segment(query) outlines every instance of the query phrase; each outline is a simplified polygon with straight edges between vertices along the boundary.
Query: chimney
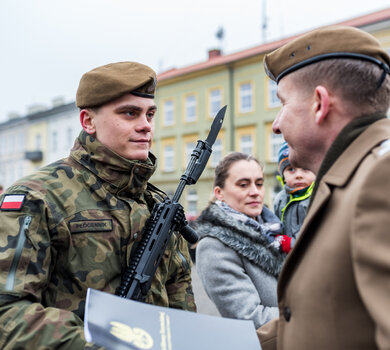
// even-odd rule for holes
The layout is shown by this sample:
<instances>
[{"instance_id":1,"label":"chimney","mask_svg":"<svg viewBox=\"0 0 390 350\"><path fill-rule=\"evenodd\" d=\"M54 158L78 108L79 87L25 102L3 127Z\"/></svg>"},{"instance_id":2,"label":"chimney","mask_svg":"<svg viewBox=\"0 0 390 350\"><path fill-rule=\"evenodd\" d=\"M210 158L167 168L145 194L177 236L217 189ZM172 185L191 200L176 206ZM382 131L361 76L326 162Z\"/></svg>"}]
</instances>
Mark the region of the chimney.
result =
<instances>
[{"instance_id":1,"label":"chimney","mask_svg":"<svg viewBox=\"0 0 390 350\"><path fill-rule=\"evenodd\" d=\"M10 120L16 119L20 117L20 114L16 112L9 112L7 115L7 119Z\"/></svg>"},{"instance_id":2,"label":"chimney","mask_svg":"<svg viewBox=\"0 0 390 350\"><path fill-rule=\"evenodd\" d=\"M30 114L34 114L47 110L47 107L45 105L41 104L33 104L27 107L27 113Z\"/></svg>"},{"instance_id":3,"label":"chimney","mask_svg":"<svg viewBox=\"0 0 390 350\"><path fill-rule=\"evenodd\" d=\"M53 108L60 106L65 104L65 100L64 97L60 96L56 97L52 99L52 104Z\"/></svg>"},{"instance_id":4,"label":"chimney","mask_svg":"<svg viewBox=\"0 0 390 350\"><path fill-rule=\"evenodd\" d=\"M210 60L215 58L221 56L221 50L219 49L210 49L208 52L208 59Z\"/></svg>"}]
</instances>

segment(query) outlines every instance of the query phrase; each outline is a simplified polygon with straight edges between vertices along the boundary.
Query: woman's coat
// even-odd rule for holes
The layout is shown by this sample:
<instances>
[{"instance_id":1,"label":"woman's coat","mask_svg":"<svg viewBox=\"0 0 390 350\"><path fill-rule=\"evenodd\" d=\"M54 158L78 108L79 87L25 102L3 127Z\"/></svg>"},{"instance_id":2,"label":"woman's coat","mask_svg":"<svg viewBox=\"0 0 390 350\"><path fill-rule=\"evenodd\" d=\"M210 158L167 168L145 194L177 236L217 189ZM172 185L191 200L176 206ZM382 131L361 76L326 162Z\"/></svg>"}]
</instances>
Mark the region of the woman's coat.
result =
<instances>
[{"instance_id":1,"label":"woman's coat","mask_svg":"<svg viewBox=\"0 0 390 350\"><path fill-rule=\"evenodd\" d=\"M252 320L256 328L271 320L278 315L276 291L277 285L277 277L281 269L285 255L269 247L269 241L266 236L232 217L220 208L217 204L213 203L203 211L196 223L195 228L201 237L196 249L196 267L206 292L223 317Z\"/></svg>"}]
</instances>

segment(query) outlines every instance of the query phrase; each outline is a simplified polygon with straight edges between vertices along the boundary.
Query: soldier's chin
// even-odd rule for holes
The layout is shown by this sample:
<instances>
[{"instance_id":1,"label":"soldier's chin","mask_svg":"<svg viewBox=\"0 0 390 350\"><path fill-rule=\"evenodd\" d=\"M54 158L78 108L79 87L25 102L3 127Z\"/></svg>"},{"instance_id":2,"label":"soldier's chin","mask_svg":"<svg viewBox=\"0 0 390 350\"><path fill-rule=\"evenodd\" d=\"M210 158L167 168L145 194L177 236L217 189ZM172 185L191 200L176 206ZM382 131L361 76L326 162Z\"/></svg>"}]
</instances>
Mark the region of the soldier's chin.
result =
<instances>
[{"instance_id":1,"label":"soldier's chin","mask_svg":"<svg viewBox=\"0 0 390 350\"><path fill-rule=\"evenodd\" d=\"M126 158L130 160L147 160L149 153L149 151L147 150L138 150L140 151L135 151L130 153Z\"/></svg>"}]
</instances>

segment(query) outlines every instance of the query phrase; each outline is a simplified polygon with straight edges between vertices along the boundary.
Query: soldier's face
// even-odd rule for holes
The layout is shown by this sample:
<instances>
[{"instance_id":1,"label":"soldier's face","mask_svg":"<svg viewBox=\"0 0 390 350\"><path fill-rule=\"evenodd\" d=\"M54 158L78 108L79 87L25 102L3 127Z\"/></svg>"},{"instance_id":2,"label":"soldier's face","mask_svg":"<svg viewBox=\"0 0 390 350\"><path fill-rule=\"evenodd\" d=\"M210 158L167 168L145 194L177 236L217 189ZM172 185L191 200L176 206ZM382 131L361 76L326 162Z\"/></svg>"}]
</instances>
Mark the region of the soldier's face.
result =
<instances>
[{"instance_id":1,"label":"soldier's face","mask_svg":"<svg viewBox=\"0 0 390 350\"><path fill-rule=\"evenodd\" d=\"M282 106L272 125L273 132L277 134L282 133L284 138L289 144L289 157L291 164L295 167L310 169L313 163L313 158L316 154L316 146L319 142L319 137L315 120L315 116L313 110L313 94L309 93L298 85L297 86L292 78L294 73L292 73L281 79L278 85L278 96L281 100Z\"/></svg>"},{"instance_id":2,"label":"soldier's face","mask_svg":"<svg viewBox=\"0 0 390 350\"><path fill-rule=\"evenodd\" d=\"M130 94L126 94L118 99L104 105L96 110L92 111L91 122L91 129L86 131L94 134L99 141L114 152L127 159L134 160L146 160L151 146L154 132L154 118L157 108L153 99L140 97Z\"/></svg>"}]
</instances>

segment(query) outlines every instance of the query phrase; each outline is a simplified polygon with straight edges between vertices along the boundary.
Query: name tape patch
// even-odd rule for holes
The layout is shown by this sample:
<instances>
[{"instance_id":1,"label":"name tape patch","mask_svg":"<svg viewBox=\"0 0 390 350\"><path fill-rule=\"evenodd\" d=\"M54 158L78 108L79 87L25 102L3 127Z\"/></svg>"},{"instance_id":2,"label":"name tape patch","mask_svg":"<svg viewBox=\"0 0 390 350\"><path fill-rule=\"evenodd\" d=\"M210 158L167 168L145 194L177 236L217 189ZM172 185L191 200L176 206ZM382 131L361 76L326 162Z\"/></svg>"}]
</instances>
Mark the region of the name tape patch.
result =
<instances>
[{"instance_id":1,"label":"name tape patch","mask_svg":"<svg viewBox=\"0 0 390 350\"><path fill-rule=\"evenodd\" d=\"M100 220L89 220L70 222L69 224L71 233L93 232L99 232L112 231L113 227L111 219L104 219Z\"/></svg>"},{"instance_id":2,"label":"name tape patch","mask_svg":"<svg viewBox=\"0 0 390 350\"><path fill-rule=\"evenodd\" d=\"M21 210L22 207L26 196L25 194L8 194L6 195L5 195L2 202L0 206L0 210L7 211L17 211Z\"/></svg>"}]
</instances>

